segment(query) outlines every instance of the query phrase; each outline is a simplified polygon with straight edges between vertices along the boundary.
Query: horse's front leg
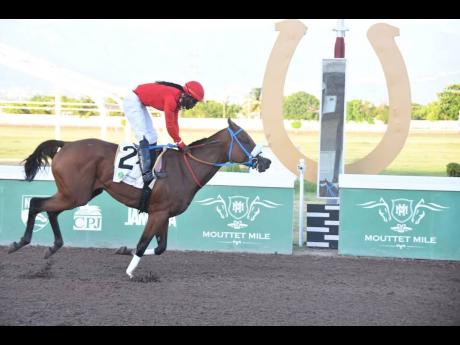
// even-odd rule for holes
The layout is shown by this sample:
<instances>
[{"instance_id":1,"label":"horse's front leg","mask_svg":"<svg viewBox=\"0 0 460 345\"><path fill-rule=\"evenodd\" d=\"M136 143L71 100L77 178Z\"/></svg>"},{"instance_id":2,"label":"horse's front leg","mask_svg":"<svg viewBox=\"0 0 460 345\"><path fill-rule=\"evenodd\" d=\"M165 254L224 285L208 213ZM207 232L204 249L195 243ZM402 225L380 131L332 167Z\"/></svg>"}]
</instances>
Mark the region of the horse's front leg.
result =
<instances>
[{"instance_id":1,"label":"horse's front leg","mask_svg":"<svg viewBox=\"0 0 460 345\"><path fill-rule=\"evenodd\" d=\"M142 235L137 245L135 252L131 261L127 268L126 272L131 279L133 277L133 273L140 261L152 239L155 235L159 235L163 237L167 230L169 219L168 213L164 212L150 213Z\"/></svg>"},{"instance_id":2,"label":"horse's front leg","mask_svg":"<svg viewBox=\"0 0 460 345\"><path fill-rule=\"evenodd\" d=\"M164 233L157 234L155 235L157 242L157 247L154 249L146 249L144 253L144 255L160 255L166 250L167 246L168 227L167 226L164 232ZM130 249L126 246L123 246L116 250L115 254L122 255L133 255L135 249Z\"/></svg>"},{"instance_id":3,"label":"horse's front leg","mask_svg":"<svg viewBox=\"0 0 460 345\"><path fill-rule=\"evenodd\" d=\"M167 226L164 232L156 235L157 241L157 246L154 250L154 254L156 255L160 255L166 250L167 246L168 227ZM169 225L169 218L168 220L168 225Z\"/></svg>"}]
</instances>

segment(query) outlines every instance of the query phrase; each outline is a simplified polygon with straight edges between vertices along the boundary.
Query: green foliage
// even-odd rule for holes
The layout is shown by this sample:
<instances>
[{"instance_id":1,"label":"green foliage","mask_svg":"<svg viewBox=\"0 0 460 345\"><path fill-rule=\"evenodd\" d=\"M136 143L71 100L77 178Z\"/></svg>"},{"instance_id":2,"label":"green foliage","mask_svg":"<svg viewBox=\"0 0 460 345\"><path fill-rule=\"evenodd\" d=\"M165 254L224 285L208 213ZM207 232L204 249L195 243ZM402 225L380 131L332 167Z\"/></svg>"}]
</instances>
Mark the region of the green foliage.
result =
<instances>
[{"instance_id":1,"label":"green foliage","mask_svg":"<svg viewBox=\"0 0 460 345\"><path fill-rule=\"evenodd\" d=\"M262 89L257 87L251 89L243 105L210 100L204 103L200 102L192 109L183 111L181 116L186 117L235 118L241 113L248 116L260 112ZM413 102L411 116L412 120L457 120L460 112L460 84L451 84L438 94L438 99L423 106ZM299 91L284 97L283 110L284 119L297 120L318 120L320 102L315 96L302 91ZM389 105L375 105L367 101L355 99L347 102L346 121L366 122L372 124L377 120L388 123L389 115ZM55 114L55 96L35 95L27 100L11 103L0 103L1 112L12 114ZM93 100L88 97L75 98L64 96L61 99L61 108L62 114L85 117L99 115L99 110ZM108 114L114 116L123 116L124 114L113 99L105 98L105 103ZM300 128L299 122L291 122L292 128ZM47 102L50 104L35 104L30 102Z\"/></svg>"},{"instance_id":2,"label":"green foliage","mask_svg":"<svg viewBox=\"0 0 460 345\"><path fill-rule=\"evenodd\" d=\"M371 112L371 116L372 116L376 119L381 121L386 124L388 123L389 117L389 106L384 104L381 105L372 107Z\"/></svg>"},{"instance_id":3,"label":"green foliage","mask_svg":"<svg viewBox=\"0 0 460 345\"><path fill-rule=\"evenodd\" d=\"M196 103L198 104L191 109L182 111L182 117L210 118L236 118L238 113L242 107L236 104L222 103L216 101L210 100L209 101Z\"/></svg>"},{"instance_id":4,"label":"green foliage","mask_svg":"<svg viewBox=\"0 0 460 345\"><path fill-rule=\"evenodd\" d=\"M442 120L458 120L460 109L460 84L453 84L447 86L443 91L437 94L438 98L436 101L431 102L424 106L416 103L412 104L412 114L411 118L415 120L429 120L433 121Z\"/></svg>"},{"instance_id":5,"label":"green foliage","mask_svg":"<svg viewBox=\"0 0 460 345\"><path fill-rule=\"evenodd\" d=\"M424 106L421 105L417 103L412 103L411 108L411 119L414 120L424 120L426 119L426 115L424 109L425 109Z\"/></svg>"},{"instance_id":6,"label":"green foliage","mask_svg":"<svg viewBox=\"0 0 460 345\"><path fill-rule=\"evenodd\" d=\"M16 103L0 103L0 106L2 106L1 112L8 114L31 114L31 110L27 108L27 103L23 102L18 102Z\"/></svg>"},{"instance_id":7,"label":"green foliage","mask_svg":"<svg viewBox=\"0 0 460 345\"><path fill-rule=\"evenodd\" d=\"M446 168L447 172L447 175L451 177L460 177L460 164L452 162L452 163L447 164Z\"/></svg>"},{"instance_id":8,"label":"green foliage","mask_svg":"<svg viewBox=\"0 0 460 345\"><path fill-rule=\"evenodd\" d=\"M307 120L317 120L319 117L319 100L313 95L301 91L292 94L284 98L283 111L283 115L285 119L293 119L298 120L302 119Z\"/></svg>"},{"instance_id":9,"label":"green foliage","mask_svg":"<svg viewBox=\"0 0 460 345\"><path fill-rule=\"evenodd\" d=\"M372 124L374 123L374 119L372 116L373 105L369 102L360 100L352 100L347 102L346 121L365 122Z\"/></svg>"},{"instance_id":10,"label":"green foliage","mask_svg":"<svg viewBox=\"0 0 460 345\"><path fill-rule=\"evenodd\" d=\"M439 113L438 120L456 120L459 118L460 106L460 84L453 84L448 86L440 93L438 93L439 107Z\"/></svg>"},{"instance_id":11,"label":"green foliage","mask_svg":"<svg viewBox=\"0 0 460 345\"><path fill-rule=\"evenodd\" d=\"M34 104L30 104L31 107L43 108L41 109L34 109L29 112L29 113L36 114L46 114L51 115L49 114L54 114L54 110L53 109L49 109L49 110L46 108L52 108L53 104L46 104L42 105ZM54 104L55 99L55 97L51 96L33 95L29 100L31 102L53 102Z\"/></svg>"},{"instance_id":12,"label":"green foliage","mask_svg":"<svg viewBox=\"0 0 460 345\"><path fill-rule=\"evenodd\" d=\"M4 108L2 112L13 114L45 114L50 115L55 114L55 96L34 95L25 101L11 104L8 104L9 108ZM64 96L61 97L61 113L67 115L78 115L83 117L96 115L100 114L95 104L90 97L75 98ZM41 102L44 104L36 104L36 102ZM7 105L6 102L0 105ZM67 103L77 103L75 104L65 104ZM90 104L83 104L88 103Z\"/></svg>"},{"instance_id":13,"label":"green foliage","mask_svg":"<svg viewBox=\"0 0 460 345\"><path fill-rule=\"evenodd\" d=\"M422 105L415 103L412 104L412 110L411 119L416 120L429 120L434 121L439 119L440 107L439 109L439 104L438 100L433 102L429 103L426 105Z\"/></svg>"},{"instance_id":14,"label":"green foliage","mask_svg":"<svg viewBox=\"0 0 460 345\"><path fill-rule=\"evenodd\" d=\"M260 102L261 94L262 89L260 88L252 88L249 94L250 98L251 99L255 101Z\"/></svg>"},{"instance_id":15,"label":"green foliage","mask_svg":"<svg viewBox=\"0 0 460 345\"><path fill-rule=\"evenodd\" d=\"M94 116L99 114L96 104L90 97L84 96L79 99L63 96L61 102L62 100L62 110L61 110L63 114L74 115L78 115L81 117L85 117ZM90 103L88 104L70 104L66 105L65 103Z\"/></svg>"},{"instance_id":16,"label":"green foliage","mask_svg":"<svg viewBox=\"0 0 460 345\"><path fill-rule=\"evenodd\" d=\"M295 129L297 129L301 128L301 121L299 120L295 120L291 121L291 127Z\"/></svg>"},{"instance_id":17,"label":"green foliage","mask_svg":"<svg viewBox=\"0 0 460 345\"><path fill-rule=\"evenodd\" d=\"M244 115L248 116L252 114L253 113L260 113L261 98L262 90L261 88L252 88L250 92L247 96L241 108L241 111Z\"/></svg>"},{"instance_id":18,"label":"green foliage","mask_svg":"<svg viewBox=\"0 0 460 345\"><path fill-rule=\"evenodd\" d=\"M426 115L425 119L428 120L434 121L439 120L439 112L440 110L438 101L433 101L435 102L428 103L425 107L425 113Z\"/></svg>"},{"instance_id":19,"label":"green foliage","mask_svg":"<svg viewBox=\"0 0 460 345\"><path fill-rule=\"evenodd\" d=\"M230 166L225 166L220 169L220 171L225 172L231 172L244 173L248 173L249 171L249 167L241 165L228 165Z\"/></svg>"}]
</instances>

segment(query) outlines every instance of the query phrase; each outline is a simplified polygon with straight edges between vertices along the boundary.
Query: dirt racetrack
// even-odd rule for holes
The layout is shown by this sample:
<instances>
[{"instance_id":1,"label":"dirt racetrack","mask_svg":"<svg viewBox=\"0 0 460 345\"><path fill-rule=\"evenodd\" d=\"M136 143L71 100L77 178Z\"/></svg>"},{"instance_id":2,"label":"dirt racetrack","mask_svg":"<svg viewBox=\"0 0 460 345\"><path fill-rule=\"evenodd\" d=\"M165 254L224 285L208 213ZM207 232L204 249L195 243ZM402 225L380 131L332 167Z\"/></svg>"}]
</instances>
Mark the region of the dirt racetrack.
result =
<instances>
[{"instance_id":1,"label":"dirt racetrack","mask_svg":"<svg viewBox=\"0 0 460 345\"><path fill-rule=\"evenodd\" d=\"M0 246L0 325L460 325L460 262L417 260L344 257L329 251L297 250L294 255L278 255L166 251L162 256L144 256L135 272L136 278L130 281L125 272L131 257L115 255L113 249L99 249L63 248L50 259L43 260L44 246L30 246L8 256L6 246Z\"/></svg>"}]
</instances>

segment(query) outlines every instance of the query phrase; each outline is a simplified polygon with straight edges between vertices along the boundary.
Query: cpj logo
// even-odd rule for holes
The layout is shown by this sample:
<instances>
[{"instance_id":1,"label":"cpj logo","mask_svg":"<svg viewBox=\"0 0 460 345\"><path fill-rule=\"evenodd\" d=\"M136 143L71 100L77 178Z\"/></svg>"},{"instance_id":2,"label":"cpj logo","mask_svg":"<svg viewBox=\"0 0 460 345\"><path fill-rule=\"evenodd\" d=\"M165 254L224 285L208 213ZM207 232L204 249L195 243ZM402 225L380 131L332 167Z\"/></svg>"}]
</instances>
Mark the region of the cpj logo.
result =
<instances>
[{"instance_id":1,"label":"cpj logo","mask_svg":"<svg viewBox=\"0 0 460 345\"><path fill-rule=\"evenodd\" d=\"M221 219L226 219L230 218L232 221L226 225L236 230L248 227L247 222L253 222L259 215L263 208L275 208L282 205L269 200L261 200L259 196L257 196L251 201L249 197L243 196L228 196L228 203L224 200L220 194L215 198L207 198L196 202L199 204L208 206L215 205L215 209Z\"/></svg>"},{"instance_id":2,"label":"cpj logo","mask_svg":"<svg viewBox=\"0 0 460 345\"><path fill-rule=\"evenodd\" d=\"M99 207L94 205L86 205L78 208L74 215L74 223L73 228L74 230L93 231L102 231L102 215L101 211Z\"/></svg>"},{"instance_id":3,"label":"cpj logo","mask_svg":"<svg viewBox=\"0 0 460 345\"><path fill-rule=\"evenodd\" d=\"M49 197L49 195L22 195L21 208L21 219L25 227L27 223L27 222L30 204L31 199L35 197L44 198ZM45 213L40 213L36 215L35 225L33 231L33 232L37 232L43 229L49 222L48 218L46 217Z\"/></svg>"},{"instance_id":4,"label":"cpj logo","mask_svg":"<svg viewBox=\"0 0 460 345\"><path fill-rule=\"evenodd\" d=\"M375 209L383 222L388 223L390 229L400 235L365 235L365 241L382 242L392 242L395 244L387 244L386 246L396 247L400 248L411 247L420 248L420 245L410 245L414 243L418 244L422 243L431 244L436 244L436 237L412 236L406 236L405 233L412 231L416 226L420 224L427 215L432 212L441 212L449 208L445 206L434 203L427 203L423 198L415 203L414 200L401 198L391 199L391 205L382 197L377 201L370 201L356 205L366 209Z\"/></svg>"}]
</instances>

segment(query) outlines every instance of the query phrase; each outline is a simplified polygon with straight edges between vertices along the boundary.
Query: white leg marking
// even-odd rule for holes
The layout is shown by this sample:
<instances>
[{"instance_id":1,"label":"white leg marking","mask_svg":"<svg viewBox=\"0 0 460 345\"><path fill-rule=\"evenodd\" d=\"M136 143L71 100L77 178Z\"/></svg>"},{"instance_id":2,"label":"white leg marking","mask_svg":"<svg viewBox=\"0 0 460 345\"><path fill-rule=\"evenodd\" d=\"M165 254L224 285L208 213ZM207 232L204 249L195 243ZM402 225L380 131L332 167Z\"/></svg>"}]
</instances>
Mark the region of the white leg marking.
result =
<instances>
[{"instance_id":1,"label":"white leg marking","mask_svg":"<svg viewBox=\"0 0 460 345\"><path fill-rule=\"evenodd\" d=\"M134 255L128 267L127 268L126 272L131 279L133 277L132 272L134 271L138 264L141 258L139 256L135 255Z\"/></svg>"},{"instance_id":2,"label":"white leg marking","mask_svg":"<svg viewBox=\"0 0 460 345\"><path fill-rule=\"evenodd\" d=\"M146 249L144 253L144 255L154 255L155 253L155 249Z\"/></svg>"}]
</instances>

